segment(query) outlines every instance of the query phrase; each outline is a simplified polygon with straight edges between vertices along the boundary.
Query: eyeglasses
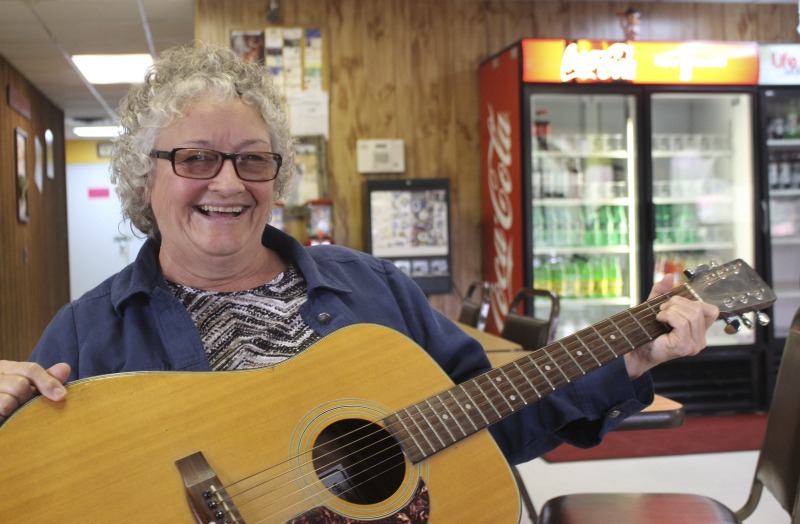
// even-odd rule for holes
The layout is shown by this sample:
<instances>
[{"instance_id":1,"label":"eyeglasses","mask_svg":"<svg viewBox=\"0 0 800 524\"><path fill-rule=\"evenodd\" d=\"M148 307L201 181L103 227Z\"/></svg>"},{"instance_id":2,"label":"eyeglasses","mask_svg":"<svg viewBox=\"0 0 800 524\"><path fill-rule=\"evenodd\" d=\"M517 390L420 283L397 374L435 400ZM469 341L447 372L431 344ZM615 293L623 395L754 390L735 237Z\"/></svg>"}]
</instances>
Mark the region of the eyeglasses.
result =
<instances>
[{"instance_id":1,"label":"eyeglasses","mask_svg":"<svg viewBox=\"0 0 800 524\"><path fill-rule=\"evenodd\" d=\"M212 179L219 173L225 160L231 160L237 175L240 179L247 181L270 181L276 178L282 163L282 157L276 153L259 151L236 153L226 153L210 149L190 148L176 148L169 151L154 150L150 152L151 157L170 160L175 174L181 177L192 179Z\"/></svg>"}]
</instances>

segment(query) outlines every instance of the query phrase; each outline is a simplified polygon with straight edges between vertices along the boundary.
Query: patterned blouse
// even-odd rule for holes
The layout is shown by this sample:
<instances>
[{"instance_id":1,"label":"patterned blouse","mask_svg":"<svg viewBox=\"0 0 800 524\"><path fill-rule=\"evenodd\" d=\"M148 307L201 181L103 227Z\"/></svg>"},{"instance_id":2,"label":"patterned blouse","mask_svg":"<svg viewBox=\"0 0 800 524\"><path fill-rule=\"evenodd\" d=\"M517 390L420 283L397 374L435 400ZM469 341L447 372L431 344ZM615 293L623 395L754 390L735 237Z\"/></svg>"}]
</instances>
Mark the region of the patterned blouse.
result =
<instances>
[{"instance_id":1,"label":"patterned blouse","mask_svg":"<svg viewBox=\"0 0 800 524\"><path fill-rule=\"evenodd\" d=\"M292 266L267 283L249 290L233 292L216 292L195 289L168 281L169 288L187 309L200 333L212 370L226 370L249 369L273 365L299 353L322 337L311 329L300 316L299 308L306 301L307 287L305 279L296 267Z\"/></svg>"}]
</instances>

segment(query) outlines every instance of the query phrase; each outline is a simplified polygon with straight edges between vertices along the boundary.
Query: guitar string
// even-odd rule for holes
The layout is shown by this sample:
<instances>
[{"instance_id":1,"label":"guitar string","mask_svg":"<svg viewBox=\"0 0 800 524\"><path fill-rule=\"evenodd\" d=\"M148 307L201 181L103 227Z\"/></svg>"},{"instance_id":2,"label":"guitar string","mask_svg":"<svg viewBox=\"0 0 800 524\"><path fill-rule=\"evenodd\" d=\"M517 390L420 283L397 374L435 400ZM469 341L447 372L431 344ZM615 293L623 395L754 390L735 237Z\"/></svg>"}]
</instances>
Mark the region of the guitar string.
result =
<instances>
[{"instance_id":1,"label":"guitar string","mask_svg":"<svg viewBox=\"0 0 800 524\"><path fill-rule=\"evenodd\" d=\"M528 374L522 371L529 371L531 372L537 369L537 364L539 368L548 365L548 362L553 362L560 371L564 374L564 370L571 372L577 372L583 375L584 369L574 361L573 357L570 356L572 350L577 348L579 349L585 345L579 340L573 341L580 333L580 330L576 335L570 336L555 343L551 344L551 346L558 346L560 345L563 351L559 351L555 356L552 352L533 359L533 364L526 362L518 363L518 365L508 369L506 375L510 377L518 376L517 378L522 377ZM631 312L631 315L625 317L624 323L616 327L609 320L603 321L592 327L581 330L586 332L582 338L586 339L594 337L595 338L600 339L600 335L593 335L589 333L593 329L597 330L599 334L607 335L609 334L603 332L607 330L613 332L621 332L625 328L633 326L638 328L641 332L642 328L643 330L641 320L636 318L635 314ZM480 407L485 410L486 405L494 405L501 401L505 402L506 395L499 391L497 391L493 388L489 390L487 401L481 403ZM433 416L434 420L438 421L438 431L436 422L432 424L426 415L423 411L434 414L436 413L435 409L427 407L420 411L427 424L435 432L440 432L443 427L446 429L445 424L441 422L438 416ZM547 390L551 381L545 380L537 384L534 382L540 378L536 376L533 376L534 384L543 390ZM257 485L235 495L228 495L232 498L241 496L245 492L261 486L275 479L268 479L258 485ZM647 334L643 340L636 339L635 346L637 347L647 342L652 338ZM655 297L653 300L639 306L648 306L650 304L657 303L659 298L661 302L665 301L666 299L661 297ZM553 385L560 387L571 380L558 379ZM624 348L617 351L612 350L615 356L613 358L622 354L633 348L624 349ZM396 441L390 435L381 440L388 440L392 441L392 446L394 446ZM479 385L471 391L479 390L486 393L484 389ZM223 489L231 488L242 481L237 481ZM293 470L289 470L281 474L281 476L293 473ZM344 440L349 434L345 434L337 438ZM336 449L328 453L333 453L337 451L341 451L344 447ZM450 444L451 444L466 437L462 437L458 439L454 439ZM263 473L269 470L263 470L265 471L251 475L248 479L260 473ZM302 474L305 475L315 475L314 470L313 472ZM439 395L435 395L426 400L435 399ZM408 444L409 442L400 441L400 445ZM402 464L404 462L401 462L391 467L396 467ZM314 451L313 449L303 453L307 454ZM564 340L569 341L570 345L563 343ZM353 454L361 453L361 450L357 450ZM596 368L598 366L590 367L590 371ZM589 343L594 344L595 340L590 340ZM611 343L606 341L603 345L608 345ZM348 442L348 446L352 446L353 442ZM483 424L479 424L479 426L484 426L480 429L486 428ZM648 314L649 317L654 317L654 314ZM390 426L386 429L397 429ZM530 398L534 401L538 400L538 398ZM401 458L405 456L403 453L400 453ZM473 381L477 381L477 379L482 377L476 377ZM372 468L376 467L378 465L374 465L369 467ZM326 466L318 468L324 470ZM370 436L368 435L361 438L367 438ZM364 460L372 457L361 458ZM615 344L618 341L610 341ZM512 369L519 367L523 369ZM513 408L512 413L517 410ZM382 453L380 450L375 453ZM524 356L522 360L527 360ZM448 444L441 447L443 449ZM359 463L357 462L352 465L356 465ZM437 449L433 448L435 453ZM306 466L310 464L307 461ZM273 468L279 465L280 464L273 466ZM259 497L266 495L261 494ZM630 312L637 308L633 308ZM376 445L379 441L372 445ZM248 501L243 504L246 504L250 501ZM407 440L411 438L412 437L408 437ZM483 375L484 378L487 375ZM482 393L481 396L485 396ZM418 406L423 403L419 403ZM377 433L382 430L378 430ZM326 455L322 455L323 458ZM441 433L436 434L441 435Z\"/></svg>"},{"instance_id":2,"label":"guitar string","mask_svg":"<svg viewBox=\"0 0 800 524\"><path fill-rule=\"evenodd\" d=\"M384 472L380 471L372 477L366 478L361 484L367 483L371 481L378 476ZM366 469L373 469L379 467L383 462L387 461L392 457L388 457L381 462L370 467ZM646 332L645 337L642 341L643 343L652 339ZM396 463L391 467L397 467L403 464L404 462L401 458L401 462ZM399 453L396 457L404 457L403 453ZM356 489L360 484L355 484L352 489ZM362 470L361 475L363 475L367 470ZM640 328L641 330L641 323L637 321ZM329 498L333 499L333 496L329 494ZM581 369L580 366L576 366L576 369ZM496 397L493 401L494 402L496 401ZM431 428L435 431L437 429ZM637 346L639 345L641 344L637 344ZM303 501L297 502L299 503ZM271 515L271 517L275 515ZM435 397L430 397L433 398Z\"/></svg>"},{"instance_id":3,"label":"guitar string","mask_svg":"<svg viewBox=\"0 0 800 524\"><path fill-rule=\"evenodd\" d=\"M572 366L568 366L570 370L578 368L577 369L581 371L583 371L582 370L579 365L574 368ZM561 367L566 369L566 365L562 365L566 362L568 365L569 361L565 360L561 362L562 366ZM492 402L496 402L497 400L496 396L492 391L492 397L496 397L492 399L491 398ZM431 424L431 428L435 431L437 431L435 426ZM545 359L549 358L552 359L552 355L548 357L545 357ZM502 398L503 394L500 394L501 399ZM424 414L423 412L423 416L425 416ZM427 423L427 418L426 421ZM441 429L441 424L440 427ZM374 467L376 466L371 466Z\"/></svg>"},{"instance_id":4,"label":"guitar string","mask_svg":"<svg viewBox=\"0 0 800 524\"><path fill-rule=\"evenodd\" d=\"M496 403L497 399L497 395L493 392L492 393L492 397L491 401ZM544 387L544 383L538 385L541 387ZM568 362L565 360L560 364L564 364L564 362ZM566 365L562 365L562 368L566 367ZM432 429L436 430L436 428L432 426ZM551 357L543 357L547 359ZM424 414L423 412L423 416L425 416ZM570 368L572 369L571 365ZM402 441L401 444L403 444ZM519 373L521 372L516 372ZM433 398L435 397L430 397ZM285 472L288 473L290 472Z\"/></svg>"}]
</instances>

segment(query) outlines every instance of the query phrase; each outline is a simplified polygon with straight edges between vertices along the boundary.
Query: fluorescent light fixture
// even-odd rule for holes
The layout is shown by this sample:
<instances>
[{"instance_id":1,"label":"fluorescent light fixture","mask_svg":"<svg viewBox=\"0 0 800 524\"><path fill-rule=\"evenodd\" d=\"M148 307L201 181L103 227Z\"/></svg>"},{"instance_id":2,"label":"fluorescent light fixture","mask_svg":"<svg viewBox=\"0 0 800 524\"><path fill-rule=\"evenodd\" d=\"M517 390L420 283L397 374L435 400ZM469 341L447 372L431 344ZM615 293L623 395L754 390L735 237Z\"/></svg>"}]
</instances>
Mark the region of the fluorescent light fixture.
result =
<instances>
[{"instance_id":1,"label":"fluorescent light fixture","mask_svg":"<svg viewBox=\"0 0 800 524\"><path fill-rule=\"evenodd\" d=\"M89 82L93 84L112 84L139 83L143 81L146 69L152 64L152 57L148 54L123 54L119 55L73 55L71 60Z\"/></svg>"},{"instance_id":2,"label":"fluorescent light fixture","mask_svg":"<svg viewBox=\"0 0 800 524\"><path fill-rule=\"evenodd\" d=\"M122 132L122 128L118 126L80 126L72 128L75 135L84 138L113 138L118 136Z\"/></svg>"}]
</instances>

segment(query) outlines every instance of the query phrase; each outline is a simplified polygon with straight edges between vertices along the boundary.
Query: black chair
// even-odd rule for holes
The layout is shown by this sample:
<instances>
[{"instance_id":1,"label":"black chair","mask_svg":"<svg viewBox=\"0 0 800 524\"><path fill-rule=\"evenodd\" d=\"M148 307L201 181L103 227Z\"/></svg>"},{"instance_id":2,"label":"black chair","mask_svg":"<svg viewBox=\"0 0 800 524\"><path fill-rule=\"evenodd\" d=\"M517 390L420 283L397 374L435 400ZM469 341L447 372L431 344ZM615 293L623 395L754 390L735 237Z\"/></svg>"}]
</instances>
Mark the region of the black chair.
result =
<instances>
[{"instance_id":1,"label":"black chair","mask_svg":"<svg viewBox=\"0 0 800 524\"><path fill-rule=\"evenodd\" d=\"M512 301L501 332L501 337L517 342L526 350L533 350L543 347L554 340L560 309L558 294L552 291L532 288L522 288L517 292ZM547 303L548 313L540 316L536 310L540 306L541 299L545 299ZM520 307L524 307L529 313L520 313Z\"/></svg>"},{"instance_id":2,"label":"black chair","mask_svg":"<svg viewBox=\"0 0 800 524\"><path fill-rule=\"evenodd\" d=\"M458 318L458 322L474 327L482 331L484 330L489 310L491 285L487 282L481 281L473 281L469 287L462 303L462 307ZM476 291L480 291L480 297L474 296Z\"/></svg>"},{"instance_id":3,"label":"black chair","mask_svg":"<svg viewBox=\"0 0 800 524\"><path fill-rule=\"evenodd\" d=\"M693 494L675 493L597 493L573 494L556 497L546 502L539 517L539 524L605 524L611 522L619 524L680 523L739 523L752 515L758 505L764 488L768 489L781 506L791 517L791 524L800 524L800 403L800 392L800 309L795 315L785 346L767 421L765 436L760 451L748 499L740 509L734 511L712 498Z\"/></svg>"}]
</instances>

